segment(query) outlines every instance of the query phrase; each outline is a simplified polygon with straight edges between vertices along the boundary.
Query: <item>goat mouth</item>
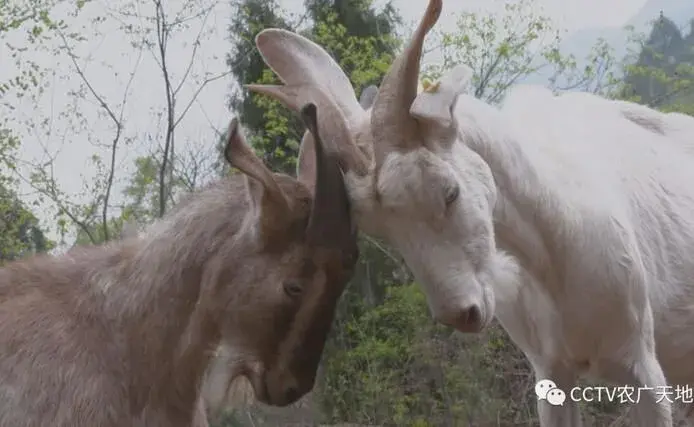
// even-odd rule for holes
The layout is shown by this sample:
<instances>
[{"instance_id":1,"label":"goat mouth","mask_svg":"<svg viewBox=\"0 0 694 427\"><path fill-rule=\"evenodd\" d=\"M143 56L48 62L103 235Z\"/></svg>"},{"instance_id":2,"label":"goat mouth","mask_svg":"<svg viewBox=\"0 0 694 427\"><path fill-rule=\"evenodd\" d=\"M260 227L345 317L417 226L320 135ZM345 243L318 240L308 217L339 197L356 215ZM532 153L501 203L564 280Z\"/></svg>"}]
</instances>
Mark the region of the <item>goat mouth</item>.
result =
<instances>
[{"instance_id":1,"label":"goat mouth","mask_svg":"<svg viewBox=\"0 0 694 427\"><path fill-rule=\"evenodd\" d=\"M261 403L268 405L273 405L272 398L264 373L261 371L250 369L245 375L248 379L253 387L253 393L255 394L255 398Z\"/></svg>"},{"instance_id":2,"label":"goat mouth","mask_svg":"<svg viewBox=\"0 0 694 427\"><path fill-rule=\"evenodd\" d=\"M270 397L269 391L267 385L267 383L264 378L263 370L258 363L253 365L247 365L241 368L239 374L245 377L251 384L256 399L262 403L268 404Z\"/></svg>"}]
</instances>

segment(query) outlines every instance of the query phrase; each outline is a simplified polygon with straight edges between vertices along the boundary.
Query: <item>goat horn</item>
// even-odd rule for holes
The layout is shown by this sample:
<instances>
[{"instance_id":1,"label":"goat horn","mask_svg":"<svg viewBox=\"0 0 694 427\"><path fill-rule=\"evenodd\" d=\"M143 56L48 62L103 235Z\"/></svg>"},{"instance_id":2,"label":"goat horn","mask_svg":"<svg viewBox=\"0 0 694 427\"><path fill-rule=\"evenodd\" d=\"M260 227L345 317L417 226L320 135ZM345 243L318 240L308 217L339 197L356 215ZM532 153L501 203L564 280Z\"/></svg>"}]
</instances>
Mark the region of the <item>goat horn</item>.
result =
<instances>
[{"instance_id":1,"label":"goat horn","mask_svg":"<svg viewBox=\"0 0 694 427\"><path fill-rule=\"evenodd\" d=\"M307 238L311 244L328 247L338 246L342 247L344 243L353 239L355 230L351 221L349 198L345 186L344 179L337 160L334 155L326 152L318 127L317 108L315 104L309 102L301 110L301 116L309 131L313 136L316 167L315 172L315 189L312 209L307 231Z\"/></svg>"},{"instance_id":2,"label":"goat horn","mask_svg":"<svg viewBox=\"0 0 694 427\"><path fill-rule=\"evenodd\" d=\"M409 115L410 107L416 97L419 71L424 39L426 35L437 21L441 13L442 5L442 0L430 0L427 9L412 38L401 54L396 58L382 82L372 110L371 125L374 138L374 154L377 166L381 164L386 154L394 149L406 150L411 147L417 140L418 129L416 120Z\"/></svg>"}]
</instances>

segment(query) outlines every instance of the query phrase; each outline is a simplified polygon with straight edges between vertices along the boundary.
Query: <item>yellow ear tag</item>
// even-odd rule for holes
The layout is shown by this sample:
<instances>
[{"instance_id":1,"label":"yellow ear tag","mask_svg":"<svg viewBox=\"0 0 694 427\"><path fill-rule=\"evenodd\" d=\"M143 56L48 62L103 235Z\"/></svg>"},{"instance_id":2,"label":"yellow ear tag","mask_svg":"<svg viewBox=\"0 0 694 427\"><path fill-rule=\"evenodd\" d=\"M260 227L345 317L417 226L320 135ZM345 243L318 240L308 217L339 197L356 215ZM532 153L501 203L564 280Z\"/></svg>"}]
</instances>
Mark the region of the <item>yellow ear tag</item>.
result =
<instances>
[{"instance_id":1,"label":"yellow ear tag","mask_svg":"<svg viewBox=\"0 0 694 427\"><path fill-rule=\"evenodd\" d=\"M440 81L436 81L435 83L431 83L428 79L424 79L422 82L423 91L426 92L430 93L434 93L438 91L440 85Z\"/></svg>"}]
</instances>

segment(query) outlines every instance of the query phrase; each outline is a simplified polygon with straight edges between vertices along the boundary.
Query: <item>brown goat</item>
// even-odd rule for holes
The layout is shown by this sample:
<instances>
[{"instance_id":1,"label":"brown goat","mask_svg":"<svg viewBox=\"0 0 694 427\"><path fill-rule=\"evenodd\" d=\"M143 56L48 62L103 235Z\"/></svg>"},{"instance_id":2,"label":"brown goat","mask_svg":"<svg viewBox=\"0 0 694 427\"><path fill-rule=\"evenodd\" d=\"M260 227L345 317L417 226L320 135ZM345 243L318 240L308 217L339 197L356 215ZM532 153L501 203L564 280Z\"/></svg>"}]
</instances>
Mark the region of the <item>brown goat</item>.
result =
<instances>
[{"instance_id":1,"label":"brown goat","mask_svg":"<svg viewBox=\"0 0 694 427\"><path fill-rule=\"evenodd\" d=\"M248 378L259 401L280 407L295 401L312 389L320 358L338 299L351 275L358 256L355 231L350 219L348 201L339 165L316 143L315 159L300 155L298 180L269 171L247 145L235 118L230 125L225 156L229 163L244 173L222 180L190 197L143 235L100 247L76 248L59 257L39 256L9 264L0 270L0 427L187 427L207 424L199 415L204 412L199 390L214 351L221 342L235 351L233 371ZM311 103L301 113L309 129L317 136L317 110Z\"/></svg>"}]
</instances>

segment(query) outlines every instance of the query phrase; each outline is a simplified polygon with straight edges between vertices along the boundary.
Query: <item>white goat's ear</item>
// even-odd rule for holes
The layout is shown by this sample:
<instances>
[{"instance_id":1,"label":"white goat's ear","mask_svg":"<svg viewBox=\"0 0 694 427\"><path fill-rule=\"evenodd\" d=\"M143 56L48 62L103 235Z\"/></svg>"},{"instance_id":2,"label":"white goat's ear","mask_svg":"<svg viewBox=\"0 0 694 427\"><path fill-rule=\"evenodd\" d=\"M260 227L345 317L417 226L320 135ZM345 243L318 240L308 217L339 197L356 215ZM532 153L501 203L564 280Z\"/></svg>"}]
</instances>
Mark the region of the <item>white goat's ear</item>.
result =
<instances>
[{"instance_id":1,"label":"white goat's ear","mask_svg":"<svg viewBox=\"0 0 694 427\"><path fill-rule=\"evenodd\" d=\"M417 119L434 123L445 128L450 127L453 123L452 111L459 95L464 92L471 79L474 71L469 67L465 65L458 65L445 73L440 80L428 86L420 93L416 97L410 108L410 114Z\"/></svg>"},{"instance_id":2,"label":"white goat's ear","mask_svg":"<svg viewBox=\"0 0 694 427\"><path fill-rule=\"evenodd\" d=\"M378 89L375 85L371 85L363 89L359 99L359 103L364 110L367 110L372 107L378 93Z\"/></svg>"},{"instance_id":3,"label":"white goat's ear","mask_svg":"<svg viewBox=\"0 0 694 427\"><path fill-rule=\"evenodd\" d=\"M256 36L255 43L264 61L286 85L297 86L308 84L321 86L341 109L349 123L354 115L363 114L363 109L360 107L349 79L334 59L322 48L310 40L300 35L283 29L272 28L263 30Z\"/></svg>"}]
</instances>

